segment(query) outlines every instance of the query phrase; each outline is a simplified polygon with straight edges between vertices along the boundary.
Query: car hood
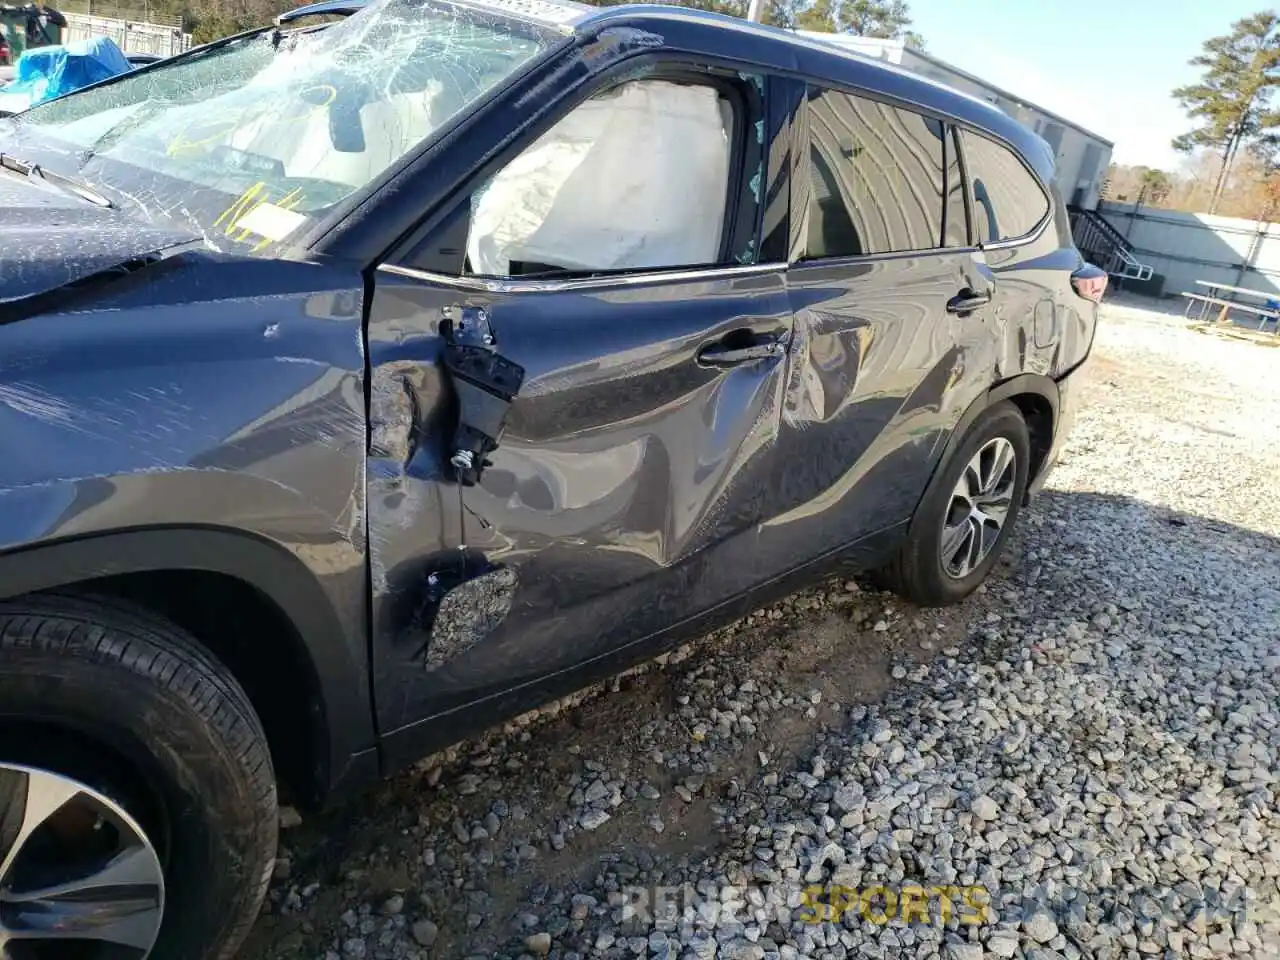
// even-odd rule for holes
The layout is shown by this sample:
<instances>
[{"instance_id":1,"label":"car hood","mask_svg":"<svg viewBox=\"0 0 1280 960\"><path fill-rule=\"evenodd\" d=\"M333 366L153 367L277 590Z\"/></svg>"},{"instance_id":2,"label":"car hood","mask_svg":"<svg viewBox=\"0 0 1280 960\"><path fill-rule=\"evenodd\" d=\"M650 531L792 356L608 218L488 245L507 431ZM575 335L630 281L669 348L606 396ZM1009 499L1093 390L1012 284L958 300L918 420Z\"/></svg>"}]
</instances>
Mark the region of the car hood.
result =
<instances>
[{"instance_id":1,"label":"car hood","mask_svg":"<svg viewBox=\"0 0 1280 960\"><path fill-rule=\"evenodd\" d=\"M31 95L27 92L13 92L8 88L0 84L0 118L19 113L27 109L31 104Z\"/></svg>"},{"instance_id":2,"label":"car hood","mask_svg":"<svg viewBox=\"0 0 1280 960\"><path fill-rule=\"evenodd\" d=\"M27 180L0 170L0 305L10 305L15 301L42 294L163 251L201 239L197 233L136 220L115 209L100 207L37 179Z\"/></svg>"}]
</instances>

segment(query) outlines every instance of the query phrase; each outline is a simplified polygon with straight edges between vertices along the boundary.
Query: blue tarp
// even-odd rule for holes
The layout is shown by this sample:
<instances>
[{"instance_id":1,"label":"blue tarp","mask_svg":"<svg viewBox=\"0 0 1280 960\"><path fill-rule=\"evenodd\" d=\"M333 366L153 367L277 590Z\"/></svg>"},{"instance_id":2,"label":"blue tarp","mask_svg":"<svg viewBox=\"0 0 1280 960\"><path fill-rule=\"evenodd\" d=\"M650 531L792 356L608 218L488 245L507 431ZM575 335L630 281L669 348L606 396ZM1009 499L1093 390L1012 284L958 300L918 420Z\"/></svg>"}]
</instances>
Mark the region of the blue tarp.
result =
<instances>
[{"instance_id":1,"label":"blue tarp","mask_svg":"<svg viewBox=\"0 0 1280 960\"><path fill-rule=\"evenodd\" d=\"M31 105L54 98L111 77L132 70L132 66L118 46L110 38L98 36L60 46L45 46L24 51L17 63L13 82L4 89L6 94L24 93L29 95Z\"/></svg>"}]
</instances>

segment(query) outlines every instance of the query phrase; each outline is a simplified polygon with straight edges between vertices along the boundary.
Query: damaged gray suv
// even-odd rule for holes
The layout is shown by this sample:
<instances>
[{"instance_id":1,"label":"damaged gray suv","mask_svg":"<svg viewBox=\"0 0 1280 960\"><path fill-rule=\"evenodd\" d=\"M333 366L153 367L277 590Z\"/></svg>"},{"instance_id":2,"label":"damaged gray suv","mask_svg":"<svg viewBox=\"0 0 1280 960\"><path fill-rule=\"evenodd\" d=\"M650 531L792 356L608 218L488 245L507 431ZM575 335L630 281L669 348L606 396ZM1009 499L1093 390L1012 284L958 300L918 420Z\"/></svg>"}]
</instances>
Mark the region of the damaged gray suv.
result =
<instances>
[{"instance_id":1,"label":"damaged gray suv","mask_svg":"<svg viewBox=\"0 0 1280 960\"><path fill-rule=\"evenodd\" d=\"M273 870L280 799L305 807L333 801L448 743L638 662L822 576L863 569L922 606L959 601L988 576L1024 503L1044 480L1069 428L1106 278L1074 248L1047 145L1000 112L953 89L785 32L674 7L587 8L551 0L378 0L324 4L34 107L0 123L0 683L0 956L10 960L230 957L253 922ZM337 22L301 24L304 12L350 14Z\"/></svg>"}]
</instances>

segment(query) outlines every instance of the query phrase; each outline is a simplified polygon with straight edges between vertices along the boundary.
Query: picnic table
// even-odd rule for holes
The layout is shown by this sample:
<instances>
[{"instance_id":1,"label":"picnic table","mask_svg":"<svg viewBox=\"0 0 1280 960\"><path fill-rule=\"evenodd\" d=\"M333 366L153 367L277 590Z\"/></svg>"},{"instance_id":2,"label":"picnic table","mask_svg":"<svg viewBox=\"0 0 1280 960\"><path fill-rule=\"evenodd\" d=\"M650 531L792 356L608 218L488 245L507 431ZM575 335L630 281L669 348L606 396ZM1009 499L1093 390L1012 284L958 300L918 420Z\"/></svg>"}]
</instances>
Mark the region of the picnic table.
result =
<instances>
[{"instance_id":1,"label":"picnic table","mask_svg":"<svg viewBox=\"0 0 1280 960\"><path fill-rule=\"evenodd\" d=\"M1195 280L1196 284L1207 288L1207 294L1184 292L1181 295L1187 298L1187 305L1183 316L1189 316L1193 303L1200 302L1200 312L1197 318L1203 321L1211 304L1220 307L1217 318L1218 324L1226 321L1230 310L1239 310L1259 317L1258 330L1262 330L1269 319L1277 323L1277 333L1280 333L1280 304L1275 295L1251 289L1234 286L1220 282L1201 280ZM1262 300L1264 305L1258 306L1242 302L1238 299L1228 299L1220 295L1224 290L1235 294Z\"/></svg>"}]
</instances>

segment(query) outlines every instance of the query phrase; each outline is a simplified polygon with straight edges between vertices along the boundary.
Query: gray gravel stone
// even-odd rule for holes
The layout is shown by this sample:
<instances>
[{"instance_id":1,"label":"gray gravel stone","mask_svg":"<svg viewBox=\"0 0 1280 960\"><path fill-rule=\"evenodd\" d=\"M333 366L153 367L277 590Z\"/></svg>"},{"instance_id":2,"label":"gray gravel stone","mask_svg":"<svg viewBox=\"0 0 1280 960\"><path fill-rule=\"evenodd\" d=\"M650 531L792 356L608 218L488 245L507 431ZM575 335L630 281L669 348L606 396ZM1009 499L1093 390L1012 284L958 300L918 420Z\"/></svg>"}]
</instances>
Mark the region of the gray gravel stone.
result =
<instances>
[{"instance_id":1,"label":"gray gravel stone","mask_svg":"<svg viewBox=\"0 0 1280 960\"><path fill-rule=\"evenodd\" d=\"M525 938L524 943L525 948L532 954L540 956L546 955L550 952L552 944L552 938L550 934L546 932L540 932L529 935Z\"/></svg>"},{"instance_id":2,"label":"gray gravel stone","mask_svg":"<svg viewBox=\"0 0 1280 960\"><path fill-rule=\"evenodd\" d=\"M719 946L719 956L724 960L762 960L765 956L765 950L760 944L741 938L731 940Z\"/></svg>"},{"instance_id":3,"label":"gray gravel stone","mask_svg":"<svg viewBox=\"0 0 1280 960\"><path fill-rule=\"evenodd\" d=\"M414 940L420 945L426 948L433 946L438 936L438 926L430 920L422 919L412 925L411 932Z\"/></svg>"},{"instance_id":4,"label":"gray gravel stone","mask_svg":"<svg viewBox=\"0 0 1280 960\"><path fill-rule=\"evenodd\" d=\"M994 800L987 796L983 795L975 798L971 804L970 808L973 814L982 821L994 821L999 815L999 806Z\"/></svg>"},{"instance_id":5,"label":"gray gravel stone","mask_svg":"<svg viewBox=\"0 0 1280 960\"><path fill-rule=\"evenodd\" d=\"M1018 939L1015 933L1003 931L997 931L990 936L986 943L986 949L995 956L1003 958L1013 958L1018 950Z\"/></svg>"},{"instance_id":6,"label":"gray gravel stone","mask_svg":"<svg viewBox=\"0 0 1280 960\"><path fill-rule=\"evenodd\" d=\"M1046 944L1053 940L1058 934L1058 926L1046 912L1036 912L1023 922L1023 928L1029 938L1038 943Z\"/></svg>"}]
</instances>

